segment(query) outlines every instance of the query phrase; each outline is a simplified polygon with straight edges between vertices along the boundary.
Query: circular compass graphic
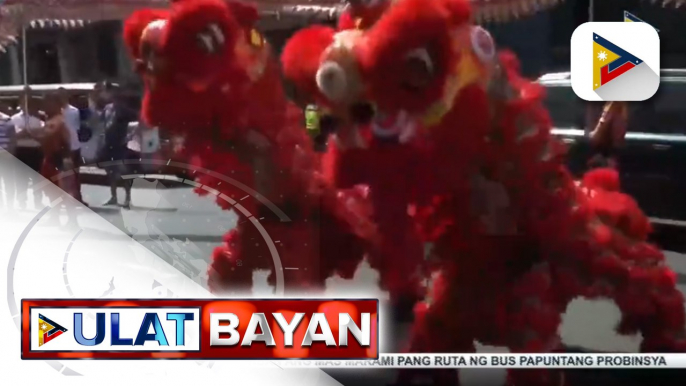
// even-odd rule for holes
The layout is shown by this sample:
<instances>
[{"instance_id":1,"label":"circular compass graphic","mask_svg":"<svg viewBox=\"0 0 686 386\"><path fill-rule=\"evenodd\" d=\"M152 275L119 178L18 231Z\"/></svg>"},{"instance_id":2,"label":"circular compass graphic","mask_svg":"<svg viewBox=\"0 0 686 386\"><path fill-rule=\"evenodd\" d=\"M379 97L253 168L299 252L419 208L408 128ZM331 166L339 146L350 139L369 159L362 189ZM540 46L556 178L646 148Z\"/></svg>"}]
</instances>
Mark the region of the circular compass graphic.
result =
<instances>
[{"instance_id":1,"label":"circular compass graphic","mask_svg":"<svg viewBox=\"0 0 686 386\"><path fill-rule=\"evenodd\" d=\"M83 253L74 255L75 245L82 243L80 250L88 249L90 253L98 253L98 248L107 248L106 241L97 239L102 237L86 227L77 226L70 229L58 230L71 232L68 245L63 250L59 264L61 273L52 268L48 275L59 275L67 297L94 297L107 298L117 294L121 285L125 286L134 279L127 272L120 270L116 272L97 266L98 262L88 262ZM8 307L17 328L21 330L21 316L20 295L22 288L16 286L23 279L15 278L17 271L25 271L34 269L33 264L21 264L22 250L35 243L30 237L40 231L39 221L60 212L61 207L75 200L54 185L62 179L73 175L76 171L70 170L59 174L50 181L45 179L33 185L33 195L49 190L59 192L48 195L53 198L48 205L37 212L22 231L12 250L7 267L7 279ZM181 273L186 278L196 282L204 281L202 269L189 263L181 248L177 244L183 246L184 242L163 235L157 237L155 241L158 245L166 246L168 252L164 258L155 250L157 260L165 260L170 265L163 269L147 268L148 274L143 285L137 283L135 293L141 293L138 288L147 288L147 292L143 297L167 298L178 297L181 290L173 290L164 283L170 280L170 272ZM217 199L226 201L236 214L241 214L244 221L249 221L259 232L271 255L275 277L274 296L284 296L284 270L276 244L262 224L261 218L251 213L237 201L209 187L188 179L165 175L163 180L172 180L178 183L205 190ZM172 166L184 171L188 175L205 174L238 188L267 208L283 222L292 221L285 213L262 195L236 180L212 171L180 162L144 159L127 159L127 160L103 162L93 165L101 168L117 165ZM63 375L83 375L84 371L77 371L73 365L58 361L45 361ZM161 178L147 174L127 174L121 178L150 184L147 180ZM117 240L137 244L129 236L121 235ZM90 280L74 283L74 278L87 276ZM207 368L213 367L211 362L203 361L197 363ZM101 216L90 214L94 218L107 222ZM213 201L213 208L218 212L222 212ZM93 295L84 296L84 288ZM91 239L89 244L84 241L84 237ZM51 250L51 255L59 251ZM75 262L81 266L76 269ZM44 245L39 248L50 248ZM126 289L131 293L133 288Z\"/></svg>"}]
</instances>

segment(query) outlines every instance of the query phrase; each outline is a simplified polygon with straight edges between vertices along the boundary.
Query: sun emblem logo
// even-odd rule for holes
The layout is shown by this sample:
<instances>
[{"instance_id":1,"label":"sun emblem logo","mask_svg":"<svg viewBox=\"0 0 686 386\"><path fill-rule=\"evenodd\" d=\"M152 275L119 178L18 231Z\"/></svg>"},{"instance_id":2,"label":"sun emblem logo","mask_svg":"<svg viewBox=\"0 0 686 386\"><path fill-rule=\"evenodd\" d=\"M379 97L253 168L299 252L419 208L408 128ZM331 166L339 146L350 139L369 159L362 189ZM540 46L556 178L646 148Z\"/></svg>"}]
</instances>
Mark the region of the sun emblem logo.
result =
<instances>
[{"instance_id":1,"label":"sun emblem logo","mask_svg":"<svg viewBox=\"0 0 686 386\"><path fill-rule=\"evenodd\" d=\"M604 51L600 51L597 56L598 59L602 61L605 61L607 58L607 53Z\"/></svg>"}]
</instances>

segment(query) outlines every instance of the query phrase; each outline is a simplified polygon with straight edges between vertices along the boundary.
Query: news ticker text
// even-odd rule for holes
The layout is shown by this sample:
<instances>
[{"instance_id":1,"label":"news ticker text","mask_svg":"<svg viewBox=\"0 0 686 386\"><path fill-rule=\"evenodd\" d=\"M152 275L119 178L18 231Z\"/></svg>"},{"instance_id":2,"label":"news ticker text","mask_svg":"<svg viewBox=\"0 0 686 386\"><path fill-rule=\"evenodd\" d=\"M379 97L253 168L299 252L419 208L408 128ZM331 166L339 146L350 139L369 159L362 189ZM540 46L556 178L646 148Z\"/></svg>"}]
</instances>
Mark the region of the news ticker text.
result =
<instances>
[{"instance_id":1,"label":"news ticker text","mask_svg":"<svg viewBox=\"0 0 686 386\"><path fill-rule=\"evenodd\" d=\"M380 354L379 359L359 360L296 360L280 362L278 366L296 368L350 368L354 367L377 368L404 368L427 369L450 368L454 369L471 368L490 368L494 369L531 368L563 369L572 368L578 369L591 368L613 369L657 368L686 368L686 354L543 354L462 354L456 353L434 354ZM258 362L254 366L261 366Z\"/></svg>"}]
</instances>

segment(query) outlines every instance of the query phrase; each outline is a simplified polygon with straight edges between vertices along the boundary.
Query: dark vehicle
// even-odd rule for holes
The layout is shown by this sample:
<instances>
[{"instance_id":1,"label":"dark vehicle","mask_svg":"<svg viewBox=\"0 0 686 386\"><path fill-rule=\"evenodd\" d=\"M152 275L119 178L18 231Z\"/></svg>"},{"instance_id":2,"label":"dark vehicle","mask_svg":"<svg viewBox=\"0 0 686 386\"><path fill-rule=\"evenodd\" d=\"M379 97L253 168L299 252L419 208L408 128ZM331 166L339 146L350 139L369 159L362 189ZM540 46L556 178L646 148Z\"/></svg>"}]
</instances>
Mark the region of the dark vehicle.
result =
<instances>
[{"instance_id":1,"label":"dark vehicle","mask_svg":"<svg viewBox=\"0 0 686 386\"><path fill-rule=\"evenodd\" d=\"M662 70L659 91L646 102L628 102L628 125L624 147L620 152L618 161L623 190L634 197L653 223L686 227L686 70ZM547 90L546 104L554 124L553 133L563 139L568 145L569 168L578 177L587 169L587 162L592 155L588 135L593 129L600 115L588 114L596 107L598 102L587 102L576 96L571 87L570 73L547 74L538 80Z\"/></svg>"}]
</instances>

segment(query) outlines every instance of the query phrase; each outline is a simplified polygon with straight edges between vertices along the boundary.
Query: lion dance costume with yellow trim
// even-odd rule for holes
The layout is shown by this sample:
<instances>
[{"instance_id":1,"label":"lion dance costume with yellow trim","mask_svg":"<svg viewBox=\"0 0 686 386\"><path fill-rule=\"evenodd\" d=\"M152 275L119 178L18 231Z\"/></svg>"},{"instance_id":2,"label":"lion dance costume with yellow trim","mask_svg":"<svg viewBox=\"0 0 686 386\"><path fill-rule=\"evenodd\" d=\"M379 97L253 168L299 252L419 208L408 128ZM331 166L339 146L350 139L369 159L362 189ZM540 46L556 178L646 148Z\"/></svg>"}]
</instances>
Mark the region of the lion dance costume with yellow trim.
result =
<instances>
[{"instance_id":1,"label":"lion dance costume with yellow trim","mask_svg":"<svg viewBox=\"0 0 686 386\"><path fill-rule=\"evenodd\" d=\"M343 277L351 277L375 232L366 218L364 190L335 190L320 174L320 155L315 153L303 127L302 111L288 102L284 94L276 60L271 55L269 46L255 28L259 13L255 7L239 2L216 0L179 0L162 10L143 9L126 19L124 35L128 48L146 87L142 109L143 118L149 123L185 138L185 152L199 171L195 173L198 193L216 195L218 204L225 209L234 208L239 216L238 226L226 234L224 245L216 249L208 274L210 290L217 293L251 290L253 271L260 269L273 269L269 281L274 284L281 269L287 290L322 288L325 279L335 273ZM272 258L278 253L280 268Z\"/></svg>"},{"instance_id":2,"label":"lion dance costume with yellow trim","mask_svg":"<svg viewBox=\"0 0 686 386\"><path fill-rule=\"evenodd\" d=\"M358 73L352 49L367 27L372 26L391 2L382 0L351 2L339 21L339 30L322 26L314 26L300 30L286 43L281 56L285 78L294 84L300 95L306 95L337 119L337 129L324 156L324 168L329 181L338 187L346 189L362 185L369 188L374 218L381 240L380 247L369 252L368 259L371 267L379 271L381 287L389 292L399 318L403 318L421 296L424 273L424 247L410 212L417 202L427 201L428 197L422 197L422 181L429 166L417 162L426 158L419 155L427 149L416 134L419 129L403 116L370 120L374 115L373 107L363 102L364 88Z\"/></svg>"},{"instance_id":3,"label":"lion dance costume with yellow trim","mask_svg":"<svg viewBox=\"0 0 686 386\"><path fill-rule=\"evenodd\" d=\"M433 150L443 166L434 173L441 181L440 202L428 208L422 221L434 244L433 253L440 264L440 274L426 302L418 305L411 350L430 352L472 352L474 342L509 347L512 352L547 352L560 347L558 328L567 305L575 296L611 298L624 314L617 331L626 334L642 333L644 351L686 351L684 297L676 287L675 274L666 266L662 251L646 242L650 224L633 199L617 191L617 175L607 170L591 172L577 185L564 166L564 147L551 134L549 117L542 105L543 89L521 77L515 57L508 53L496 54L484 30L472 26L469 3L462 0L400 0L371 28L357 54L371 100L386 114L402 111L425 118L427 134ZM511 382L519 385L556 384L549 371L511 371Z\"/></svg>"},{"instance_id":4,"label":"lion dance costume with yellow trim","mask_svg":"<svg viewBox=\"0 0 686 386\"><path fill-rule=\"evenodd\" d=\"M551 135L551 122L542 104L544 89L520 76L518 62L511 53L497 52L488 32L473 25L470 4L465 0L398 0L372 26L346 45L347 57L328 78L319 76L320 82L305 78L331 66L320 53L310 55L318 59L289 72L300 79L303 88L349 98L339 98L334 110L353 121L347 107L365 100L374 104L377 119L408 117L422 128L420 136L430 151L416 153L418 165L430 167L423 170L425 177L417 183L418 197L431 196L430 203L417 202L414 223L421 229L422 241L432 243L431 258L435 263L435 277L424 301L416 305L410 352L473 352L475 340L488 345L508 347L512 352L541 353L560 349L560 320L570 301L577 297L613 299L623 314L617 332L642 335L642 352L686 352L684 296L677 288L675 274L667 266L662 251L647 242L651 224L632 198L620 192L617 172L603 169L590 172L576 182L565 168L564 145ZM548 370L514 370L508 374L511 385L556 385L564 381ZM457 380L452 372L435 372L434 384L456 384ZM410 384L414 377L409 374L399 377Z\"/></svg>"}]
</instances>

